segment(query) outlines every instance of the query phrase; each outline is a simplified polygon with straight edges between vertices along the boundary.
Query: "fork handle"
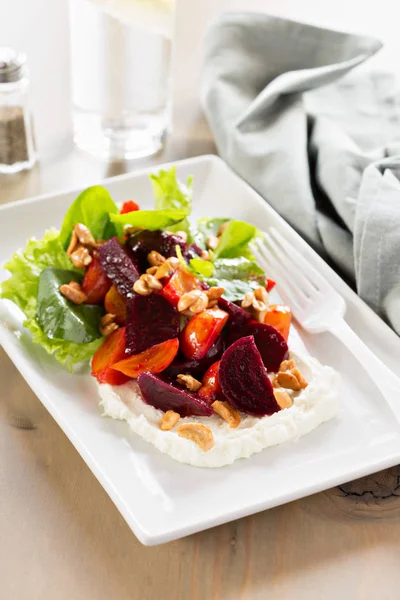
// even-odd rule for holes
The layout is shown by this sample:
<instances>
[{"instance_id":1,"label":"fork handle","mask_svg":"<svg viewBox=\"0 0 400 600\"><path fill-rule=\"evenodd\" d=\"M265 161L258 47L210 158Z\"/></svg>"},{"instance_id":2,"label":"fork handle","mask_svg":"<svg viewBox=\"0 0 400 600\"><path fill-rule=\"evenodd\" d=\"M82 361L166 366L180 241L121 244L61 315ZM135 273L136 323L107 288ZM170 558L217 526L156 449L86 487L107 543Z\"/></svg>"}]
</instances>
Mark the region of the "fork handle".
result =
<instances>
[{"instance_id":1,"label":"fork handle","mask_svg":"<svg viewBox=\"0 0 400 600\"><path fill-rule=\"evenodd\" d=\"M338 318L330 325L329 330L336 337L348 348L373 380L379 388L388 403L400 422L400 378L379 359L357 335L346 322L343 318Z\"/></svg>"}]
</instances>

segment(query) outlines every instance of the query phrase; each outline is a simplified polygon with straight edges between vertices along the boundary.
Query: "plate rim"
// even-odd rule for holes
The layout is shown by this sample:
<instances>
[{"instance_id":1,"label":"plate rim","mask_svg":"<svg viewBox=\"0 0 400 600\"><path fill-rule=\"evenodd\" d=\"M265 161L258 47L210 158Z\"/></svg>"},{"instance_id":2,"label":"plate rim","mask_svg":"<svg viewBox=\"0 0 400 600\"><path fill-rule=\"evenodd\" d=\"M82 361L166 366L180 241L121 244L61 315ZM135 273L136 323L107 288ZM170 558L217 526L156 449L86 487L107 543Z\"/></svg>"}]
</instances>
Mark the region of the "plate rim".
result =
<instances>
[{"instance_id":1,"label":"plate rim","mask_svg":"<svg viewBox=\"0 0 400 600\"><path fill-rule=\"evenodd\" d=\"M21 375L67 436L118 509L137 538L145 545L149 546L163 543L240 518L319 492L339 484L400 463L400 447L385 460L379 459L371 468L371 463L362 468L350 469L351 476L327 478L318 484L312 483L304 486L295 493L286 492L283 499L279 497L245 507L240 510L236 509L205 521L195 522L190 526L184 525L157 535L146 530L135 517L129 506L124 503L122 496L101 468L96 459L59 412L52 404L46 392L40 389L38 378L35 382L31 367L24 353L18 353L17 345L8 340L3 326L0 320L0 343ZM393 336L392 340L397 340L400 350L400 338L390 328L313 249L248 183L237 175L219 156L208 154L146 167L117 176L105 178L95 185L108 185L142 176L162 168L186 166L193 164L206 163L222 168L231 176L237 178L259 206L266 205L274 212L282 226L290 233L292 244L295 239L297 244L307 250L324 269L328 270L340 287L344 286L356 303L360 303L365 312L366 308L373 321L373 326L379 328L383 334ZM83 185L38 195L4 204L0 208L0 216L15 208L40 202L51 198L56 199L62 196L83 190Z\"/></svg>"}]
</instances>

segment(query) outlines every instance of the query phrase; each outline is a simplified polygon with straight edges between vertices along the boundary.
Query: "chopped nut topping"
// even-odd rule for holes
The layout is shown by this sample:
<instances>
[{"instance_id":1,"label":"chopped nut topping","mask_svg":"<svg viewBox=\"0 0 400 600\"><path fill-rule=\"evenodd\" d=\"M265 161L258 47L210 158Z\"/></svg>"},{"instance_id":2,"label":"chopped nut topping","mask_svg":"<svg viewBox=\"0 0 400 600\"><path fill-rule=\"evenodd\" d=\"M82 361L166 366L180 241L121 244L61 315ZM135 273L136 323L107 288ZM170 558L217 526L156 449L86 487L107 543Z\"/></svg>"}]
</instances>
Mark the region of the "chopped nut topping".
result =
<instances>
[{"instance_id":1,"label":"chopped nut topping","mask_svg":"<svg viewBox=\"0 0 400 600\"><path fill-rule=\"evenodd\" d=\"M171 276L177 268L179 264L179 259L175 257L169 257L164 263L159 266L155 275L156 279L160 279Z\"/></svg>"},{"instance_id":2,"label":"chopped nut topping","mask_svg":"<svg viewBox=\"0 0 400 600\"><path fill-rule=\"evenodd\" d=\"M269 295L266 289L265 288L260 286L255 290L254 291L254 298L258 301L263 303L266 305L270 304L269 303Z\"/></svg>"},{"instance_id":3,"label":"chopped nut topping","mask_svg":"<svg viewBox=\"0 0 400 600\"><path fill-rule=\"evenodd\" d=\"M198 290L193 290L184 294L183 294L179 300L177 307L179 312L185 313L189 316L192 316L201 312L207 308L209 299L207 295L204 291Z\"/></svg>"},{"instance_id":4,"label":"chopped nut topping","mask_svg":"<svg viewBox=\"0 0 400 600\"><path fill-rule=\"evenodd\" d=\"M290 360L283 360L279 368L279 371L283 372L285 371L289 371L297 367L294 361L294 360L290 359Z\"/></svg>"},{"instance_id":5,"label":"chopped nut topping","mask_svg":"<svg viewBox=\"0 0 400 600\"><path fill-rule=\"evenodd\" d=\"M223 287L211 287L206 292L208 299L208 304L207 308L211 308L217 305L219 298L223 295L224 291L225 291Z\"/></svg>"},{"instance_id":6,"label":"chopped nut topping","mask_svg":"<svg viewBox=\"0 0 400 600\"><path fill-rule=\"evenodd\" d=\"M210 256L209 252L208 252L205 250L203 250L200 256L201 259L209 261L211 257Z\"/></svg>"},{"instance_id":7,"label":"chopped nut topping","mask_svg":"<svg viewBox=\"0 0 400 600\"><path fill-rule=\"evenodd\" d=\"M178 231L174 233L176 235L183 239L184 242L187 242L187 237L188 237L186 232L184 231Z\"/></svg>"},{"instance_id":8,"label":"chopped nut topping","mask_svg":"<svg viewBox=\"0 0 400 600\"><path fill-rule=\"evenodd\" d=\"M183 385L190 391L196 392L202 387L202 383L195 379L195 378L188 374L179 374L177 377L177 382Z\"/></svg>"},{"instance_id":9,"label":"chopped nut topping","mask_svg":"<svg viewBox=\"0 0 400 600\"><path fill-rule=\"evenodd\" d=\"M80 269L82 269L87 266L92 262L92 258L87 248L83 246L79 246L76 250L70 254L70 258L74 266Z\"/></svg>"},{"instance_id":10,"label":"chopped nut topping","mask_svg":"<svg viewBox=\"0 0 400 600\"><path fill-rule=\"evenodd\" d=\"M187 423L178 425L177 430L178 435L194 442L205 452L211 449L214 445L214 439L212 431L204 425L197 423Z\"/></svg>"},{"instance_id":11,"label":"chopped nut topping","mask_svg":"<svg viewBox=\"0 0 400 600\"><path fill-rule=\"evenodd\" d=\"M268 293L264 287L260 287L255 290L247 292L242 300L241 307L248 310L253 317L260 322L263 322L267 311L269 300Z\"/></svg>"},{"instance_id":12,"label":"chopped nut topping","mask_svg":"<svg viewBox=\"0 0 400 600\"><path fill-rule=\"evenodd\" d=\"M292 406L293 402L292 398L290 396L287 392L280 390L275 390L274 393L275 399L280 407L282 409L289 408Z\"/></svg>"},{"instance_id":13,"label":"chopped nut topping","mask_svg":"<svg viewBox=\"0 0 400 600\"><path fill-rule=\"evenodd\" d=\"M157 252L157 251L153 250L147 255L147 259L149 263L152 267L158 267L162 265L166 260L164 256Z\"/></svg>"},{"instance_id":14,"label":"chopped nut topping","mask_svg":"<svg viewBox=\"0 0 400 600\"><path fill-rule=\"evenodd\" d=\"M297 379L299 382L301 390L302 389L306 388L308 385L308 383L301 373L297 367L295 367L291 372Z\"/></svg>"},{"instance_id":15,"label":"chopped nut topping","mask_svg":"<svg viewBox=\"0 0 400 600\"><path fill-rule=\"evenodd\" d=\"M239 411L232 407L228 402L216 400L211 405L214 411L222 418L228 423L231 428L237 428L241 421L241 419Z\"/></svg>"},{"instance_id":16,"label":"chopped nut topping","mask_svg":"<svg viewBox=\"0 0 400 600\"><path fill-rule=\"evenodd\" d=\"M93 248L97 247L97 244L92 234L88 228L84 224L78 223L74 226L73 232L74 231L81 245Z\"/></svg>"},{"instance_id":17,"label":"chopped nut topping","mask_svg":"<svg viewBox=\"0 0 400 600\"><path fill-rule=\"evenodd\" d=\"M296 391L303 389L309 385L306 380L300 372L293 360L284 360L281 364L273 385Z\"/></svg>"},{"instance_id":18,"label":"chopped nut topping","mask_svg":"<svg viewBox=\"0 0 400 600\"><path fill-rule=\"evenodd\" d=\"M160 279L164 279L162 278L168 277L174 273L175 269L173 266L171 266L169 262L165 262L160 266L158 267L156 272L154 276L159 280Z\"/></svg>"},{"instance_id":19,"label":"chopped nut topping","mask_svg":"<svg viewBox=\"0 0 400 600\"><path fill-rule=\"evenodd\" d=\"M280 387L297 391L301 389L300 384L296 377L289 371L284 372L279 372L276 377L278 383Z\"/></svg>"},{"instance_id":20,"label":"chopped nut topping","mask_svg":"<svg viewBox=\"0 0 400 600\"><path fill-rule=\"evenodd\" d=\"M176 257L172 256L167 259L167 261L172 267L176 268L179 266L180 262L180 260Z\"/></svg>"},{"instance_id":21,"label":"chopped nut topping","mask_svg":"<svg viewBox=\"0 0 400 600\"><path fill-rule=\"evenodd\" d=\"M161 420L160 425L160 429L164 431L168 431L172 429L176 424L179 421L180 417L179 413L176 412L172 410L167 410L164 414Z\"/></svg>"},{"instance_id":22,"label":"chopped nut topping","mask_svg":"<svg viewBox=\"0 0 400 600\"><path fill-rule=\"evenodd\" d=\"M157 273L158 268L157 266L153 266L149 268L146 271L146 273L151 275L155 275L156 271Z\"/></svg>"},{"instance_id":23,"label":"chopped nut topping","mask_svg":"<svg viewBox=\"0 0 400 600\"><path fill-rule=\"evenodd\" d=\"M114 322L112 322L104 326L102 325L99 326L99 330L102 336L107 336L109 335L118 329L120 327Z\"/></svg>"},{"instance_id":24,"label":"chopped nut topping","mask_svg":"<svg viewBox=\"0 0 400 600\"><path fill-rule=\"evenodd\" d=\"M219 238L215 236L211 235L207 237L206 242L207 248L211 250L215 250L217 247L219 243Z\"/></svg>"},{"instance_id":25,"label":"chopped nut topping","mask_svg":"<svg viewBox=\"0 0 400 600\"><path fill-rule=\"evenodd\" d=\"M75 304L80 304L84 303L87 299L86 295L83 291L79 283L72 280L69 284L65 284L60 286L59 290L62 295Z\"/></svg>"},{"instance_id":26,"label":"chopped nut topping","mask_svg":"<svg viewBox=\"0 0 400 600\"><path fill-rule=\"evenodd\" d=\"M106 326L115 321L116 315L111 313L107 313L101 318L100 322L102 326Z\"/></svg>"},{"instance_id":27,"label":"chopped nut topping","mask_svg":"<svg viewBox=\"0 0 400 600\"><path fill-rule=\"evenodd\" d=\"M149 295L154 291L158 291L162 289L162 284L157 280L155 276L147 273L141 276L133 285L133 290L137 293L141 295Z\"/></svg>"},{"instance_id":28,"label":"chopped nut topping","mask_svg":"<svg viewBox=\"0 0 400 600\"><path fill-rule=\"evenodd\" d=\"M220 237L228 225L229 223L229 221L228 221L224 223L219 227L217 234L218 237Z\"/></svg>"},{"instance_id":29,"label":"chopped nut topping","mask_svg":"<svg viewBox=\"0 0 400 600\"><path fill-rule=\"evenodd\" d=\"M77 247L78 245L78 238L76 232L73 230L72 232L71 239L66 252L68 256L72 256L71 255Z\"/></svg>"}]
</instances>

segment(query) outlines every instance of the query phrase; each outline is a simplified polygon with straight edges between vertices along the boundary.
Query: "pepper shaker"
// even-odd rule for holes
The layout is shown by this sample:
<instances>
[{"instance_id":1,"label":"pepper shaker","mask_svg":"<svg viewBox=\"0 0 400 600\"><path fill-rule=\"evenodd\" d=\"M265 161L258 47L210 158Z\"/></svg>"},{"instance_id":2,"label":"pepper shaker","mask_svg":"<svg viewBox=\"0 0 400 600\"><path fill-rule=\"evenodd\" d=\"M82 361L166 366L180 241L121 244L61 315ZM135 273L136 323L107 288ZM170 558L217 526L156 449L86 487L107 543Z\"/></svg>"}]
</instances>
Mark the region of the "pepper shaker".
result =
<instances>
[{"instance_id":1,"label":"pepper shaker","mask_svg":"<svg viewBox=\"0 0 400 600\"><path fill-rule=\"evenodd\" d=\"M33 136L32 121L29 106L29 92L30 84L26 64L26 57L22 54L18 54L10 48L0 48L0 173L15 173L22 170L31 168L36 161Z\"/></svg>"}]
</instances>

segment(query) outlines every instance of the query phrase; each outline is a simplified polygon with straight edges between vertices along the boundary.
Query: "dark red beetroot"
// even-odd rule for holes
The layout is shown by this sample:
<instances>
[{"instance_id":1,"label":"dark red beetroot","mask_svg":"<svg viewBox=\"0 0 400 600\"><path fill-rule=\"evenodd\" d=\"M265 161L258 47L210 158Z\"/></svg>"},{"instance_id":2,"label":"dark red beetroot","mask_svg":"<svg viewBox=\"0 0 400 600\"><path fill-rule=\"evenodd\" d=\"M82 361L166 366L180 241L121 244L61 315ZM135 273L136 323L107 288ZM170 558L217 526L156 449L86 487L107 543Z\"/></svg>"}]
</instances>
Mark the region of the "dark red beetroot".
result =
<instances>
[{"instance_id":1,"label":"dark red beetroot","mask_svg":"<svg viewBox=\"0 0 400 600\"><path fill-rule=\"evenodd\" d=\"M180 316L177 310L164 298L160 295L154 293L148 296L143 296L136 294L128 300L127 311L126 340L126 355L139 354L150 347L161 343L170 339L179 337L180 327Z\"/></svg>"},{"instance_id":2,"label":"dark red beetroot","mask_svg":"<svg viewBox=\"0 0 400 600\"><path fill-rule=\"evenodd\" d=\"M230 328L234 328L239 327L245 323L250 320L250 315L244 309L229 301L221 297L218 302L220 308L228 313L230 318L229 321Z\"/></svg>"},{"instance_id":3,"label":"dark red beetroot","mask_svg":"<svg viewBox=\"0 0 400 600\"><path fill-rule=\"evenodd\" d=\"M164 371L164 374L174 380L180 374L189 374L199 380L201 380L208 368L221 357L224 347L224 342L221 334L214 343L206 355L206 356L198 360L190 360L181 355L178 355L171 365Z\"/></svg>"},{"instance_id":4,"label":"dark red beetroot","mask_svg":"<svg viewBox=\"0 0 400 600\"><path fill-rule=\"evenodd\" d=\"M121 295L127 298L132 298L134 294L133 289L133 284L141 276L134 261L121 246L116 238L112 238L99 247L99 257L102 268L110 280L114 283Z\"/></svg>"},{"instance_id":5,"label":"dark red beetroot","mask_svg":"<svg viewBox=\"0 0 400 600\"><path fill-rule=\"evenodd\" d=\"M261 355L264 365L269 372L277 372L281 363L284 359L288 351L288 346L282 335L272 326L251 319L237 327L230 326L227 336L227 346L229 346L237 340L249 335L254 336L255 343Z\"/></svg>"},{"instance_id":6,"label":"dark red beetroot","mask_svg":"<svg viewBox=\"0 0 400 600\"><path fill-rule=\"evenodd\" d=\"M281 410L275 399L272 385L267 375L260 353L255 344L253 336L248 336L238 340L229 347L222 356L218 372L220 384L224 395L234 408L246 413L258 416L270 415Z\"/></svg>"},{"instance_id":7,"label":"dark red beetroot","mask_svg":"<svg viewBox=\"0 0 400 600\"><path fill-rule=\"evenodd\" d=\"M196 394L189 392L183 388L170 382L163 377L146 372L139 374L137 381L144 400L149 404L164 411L173 410L178 413L183 417L192 416L211 416L214 410Z\"/></svg>"},{"instance_id":8,"label":"dark red beetroot","mask_svg":"<svg viewBox=\"0 0 400 600\"><path fill-rule=\"evenodd\" d=\"M194 244L187 245L181 237L174 234L170 234L166 232L158 230L154 231L144 230L131 235L128 240L128 245L132 254L138 265L141 272L144 272L148 267L147 255L153 250L157 251L165 257L169 257L176 256L176 246L180 246L183 257L187 260L200 255L202 251L199 247Z\"/></svg>"}]
</instances>

